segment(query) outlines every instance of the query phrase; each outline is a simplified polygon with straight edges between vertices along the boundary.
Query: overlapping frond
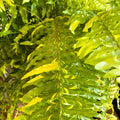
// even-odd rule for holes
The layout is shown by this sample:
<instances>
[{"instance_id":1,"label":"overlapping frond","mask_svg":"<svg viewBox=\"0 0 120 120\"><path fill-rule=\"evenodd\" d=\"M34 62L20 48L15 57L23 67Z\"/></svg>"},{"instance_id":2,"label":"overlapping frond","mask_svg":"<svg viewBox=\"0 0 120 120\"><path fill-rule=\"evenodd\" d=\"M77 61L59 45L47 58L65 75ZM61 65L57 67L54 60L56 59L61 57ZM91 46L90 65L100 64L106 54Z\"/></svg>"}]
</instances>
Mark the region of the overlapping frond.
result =
<instances>
[{"instance_id":1,"label":"overlapping frond","mask_svg":"<svg viewBox=\"0 0 120 120\"><path fill-rule=\"evenodd\" d=\"M81 59L87 56L86 60L85 58L85 63L92 64L90 65L95 65L95 68L99 70L107 70L113 67L115 68L111 70L112 72L113 70L112 74L108 72L107 73L105 76L106 77L114 77L119 75L117 72L114 72L115 70L117 71L119 68L120 61L119 60L119 50L120 46L119 39L119 15L118 17L119 12L118 10L118 13L114 13L114 10L111 11L106 13L107 12L98 13L98 15L97 15L88 22L83 30L84 32L88 31L89 27L87 27L92 25L92 27L90 27L90 32L89 32L83 37L78 39L77 43L75 44L74 48L79 48L80 46L80 50L78 51L78 55L80 59Z\"/></svg>"},{"instance_id":2,"label":"overlapping frond","mask_svg":"<svg viewBox=\"0 0 120 120\"><path fill-rule=\"evenodd\" d=\"M80 0L82 1L76 0L68 0L68 8L63 12L66 14L67 14L71 15L70 24L70 29L72 32L73 34L75 30L78 26L79 25L86 23L89 20L91 20L89 19L95 16L93 15L101 11L110 11L112 8L112 2L111 4L110 0Z\"/></svg>"},{"instance_id":3,"label":"overlapping frond","mask_svg":"<svg viewBox=\"0 0 120 120\"><path fill-rule=\"evenodd\" d=\"M28 79L27 80L23 87L25 89L29 86L34 85L34 88L29 91L20 99L25 105L18 110L23 111L23 114L20 116L15 118L15 120L20 119L18 120L26 119L35 120L33 119L50 120L50 119L55 120L59 119L68 120L68 119L75 120L79 119L86 120L90 120L94 117L105 119L105 113L107 104L106 103L107 98L106 95L109 92L105 92L106 86L104 79L101 78L102 74L92 68L88 65L82 63L77 56L73 48L74 43L77 36L73 35L68 29L68 25L65 25L65 21L67 22L69 18L63 17L57 17L59 18L45 20L45 26L42 26L35 30L33 36L33 40L42 37L39 41L39 46L29 55L27 60L28 64L26 70L30 70L30 72L26 73L22 80Z\"/></svg>"},{"instance_id":4,"label":"overlapping frond","mask_svg":"<svg viewBox=\"0 0 120 120\"><path fill-rule=\"evenodd\" d=\"M83 32L87 32L85 36L77 39L77 43L74 46L75 50L76 48L80 48L78 52L77 53L80 59L84 59L84 62L91 65L95 66L95 69L102 71L105 73L104 78L108 78L112 80L109 81L111 85L113 85L109 88L111 89L115 88L113 87L112 86L116 86L115 78L119 77L120 73L119 67L120 67L119 51L120 47L119 38L119 22L120 24L119 18L119 14L120 12L118 7L107 12L99 12L92 18L87 22L83 30ZM112 90L116 94L112 94L111 96L111 100L112 99L117 96L117 86L116 89ZM111 82L114 81L113 83Z\"/></svg>"},{"instance_id":5,"label":"overlapping frond","mask_svg":"<svg viewBox=\"0 0 120 120\"><path fill-rule=\"evenodd\" d=\"M76 0L69 0L67 1L70 7L71 6L74 8L74 7L79 8L83 8L89 10L109 10L111 8L110 1L111 0L80 0L82 1ZM75 5L72 6L73 3Z\"/></svg>"}]
</instances>

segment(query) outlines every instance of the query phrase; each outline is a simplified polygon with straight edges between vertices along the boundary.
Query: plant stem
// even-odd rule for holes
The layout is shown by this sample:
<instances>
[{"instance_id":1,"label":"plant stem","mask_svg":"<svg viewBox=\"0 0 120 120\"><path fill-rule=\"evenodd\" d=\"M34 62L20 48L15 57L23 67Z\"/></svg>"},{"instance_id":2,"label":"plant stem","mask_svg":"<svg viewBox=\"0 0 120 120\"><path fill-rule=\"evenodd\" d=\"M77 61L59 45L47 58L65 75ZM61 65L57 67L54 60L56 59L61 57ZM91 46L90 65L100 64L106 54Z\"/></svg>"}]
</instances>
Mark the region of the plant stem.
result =
<instances>
[{"instance_id":1,"label":"plant stem","mask_svg":"<svg viewBox=\"0 0 120 120\"><path fill-rule=\"evenodd\" d=\"M61 112L62 105L61 101L62 103L61 98L61 92L62 88L61 77L61 71L60 58L60 47L59 42L58 33L56 21L56 17L54 21L55 25L56 38L57 44L57 55L58 59L59 73L59 109L60 107L59 112L59 120L61 120L61 116L62 110Z\"/></svg>"}]
</instances>

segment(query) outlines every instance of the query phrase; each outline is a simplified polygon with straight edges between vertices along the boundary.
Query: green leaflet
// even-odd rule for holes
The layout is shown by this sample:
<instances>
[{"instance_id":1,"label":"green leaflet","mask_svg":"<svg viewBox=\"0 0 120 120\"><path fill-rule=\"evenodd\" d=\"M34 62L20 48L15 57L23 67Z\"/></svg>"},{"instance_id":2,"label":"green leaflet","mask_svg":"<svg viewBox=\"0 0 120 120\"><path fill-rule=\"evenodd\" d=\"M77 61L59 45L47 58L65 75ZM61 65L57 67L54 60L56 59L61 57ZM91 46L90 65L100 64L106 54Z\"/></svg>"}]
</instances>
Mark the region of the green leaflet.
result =
<instances>
[{"instance_id":1,"label":"green leaflet","mask_svg":"<svg viewBox=\"0 0 120 120\"><path fill-rule=\"evenodd\" d=\"M10 23L6 24L4 32L7 32L9 29L12 23L12 19L11 18Z\"/></svg>"},{"instance_id":2,"label":"green leaflet","mask_svg":"<svg viewBox=\"0 0 120 120\"><path fill-rule=\"evenodd\" d=\"M104 61L103 61L95 65L95 68L99 70L104 70L114 67L119 68L120 66L120 61L116 61L113 57L113 59L110 58L114 56L110 56L106 58L108 60Z\"/></svg>"},{"instance_id":3,"label":"green leaflet","mask_svg":"<svg viewBox=\"0 0 120 120\"><path fill-rule=\"evenodd\" d=\"M8 32L8 30L9 30L12 23L15 18L16 18L17 14L16 6L11 6L13 7L10 7L9 11L12 17L9 23L6 24L4 32L6 32L4 33Z\"/></svg>"},{"instance_id":4,"label":"green leaflet","mask_svg":"<svg viewBox=\"0 0 120 120\"><path fill-rule=\"evenodd\" d=\"M85 45L79 50L78 55L79 57L80 55L80 59L83 58L94 49L98 47L100 44L99 42L93 40L89 40L91 41L85 44L87 45Z\"/></svg>"},{"instance_id":5,"label":"green leaflet","mask_svg":"<svg viewBox=\"0 0 120 120\"><path fill-rule=\"evenodd\" d=\"M12 17L12 18L16 18L17 17L17 13L16 6L12 6L12 8L11 6L9 10Z\"/></svg>"},{"instance_id":6,"label":"green leaflet","mask_svg":"<svg viewBox=\"0 0 120 120\"><path fill-rule=\"evenodd\" d=\"M116 78L118 76L120 76L120 69L113 69L111 70L104 75L104 78L113 78L111 77Z\"/></svg>"},{"instance_id":7,"label":"green leaflet","mask_svg":"<svg viewBox=\"0 0 120 120\"><path fill-rule=\"evenodd\" d=\"M23 41L25 42L20 42L20 45L33 45L35 44L29 41Z\"/></svg>"},{"instance_id":8,"label":"green leaflet","mask_svg":"<svg viewBox=\"0 0 120 120\"><path fill-rule=\"evenodd\" d=\"M30 114L28 115L32 114L32 113L34 109L29 109L33 107L33 105L34 105L41 102L42 100L43 99L39 97L35 97L35 98L31 100L28 104L24 106L19 108L19 110L24 112L25 113Z\"/></svg>"},{"instance_id":9,"label":"green leaflet","mask_svg":"<svg viewBox=\"0 0 120 120\"><path fill-rule=\"evenodd\" d=\"M37 2L34 2L31 6L31 14L32 16L36 15L37 17Z\"/></svg>"},{"instance_id":10,"label":"green leaflet","mask_svg":"<svg viewBox=\"0 0 120 120\"><path fill-rule=\"evenodd\" d=\"M9 4L7 5L14 6L13 2L14 4L14 1L12 0L4 0Z\"/></svg>"},{"instance_id":11,"label":"green leaflet","mask_svg":"<svg viewBox=\"0 0 120 120\"><path fill-rule=\"evenodd\" d=\"M29 2L31 0L23 0L23 3L22 4Z\"/></svg>"},{"instance_id":12,"label":"green leaflet","mask_svg":"<svg viewBox=\"0 0 120 120\"><path fill-rule=\"evenodd\" d=\"M41 102L42 98L37 97L33 99L27 104L27 105L22 108L22 109L32 106L38 102Z\"/></svg>"},{"instance_id":13,"label":"green leaflet","mask_svg":"<svg viewBox=\"0 0 120 120\"><path fill-rule=\"evenodd\" d=\"M14 39L14 43L10 44L13 45L13 51L14 49L16 54L17 54L19 50L19 41L27 34L29 30L35 27L37 25L26 25L20 29L19 30L20 34L17 35ZM22 45L31 45L35 44L29 41L25 41L20 43Z\"/></svg>"},{"instance_id":14,"label":"green leaflet","mask_svg":"<svg viewBox=\"0 0 120 120\"><path fill-rule=\"evenodd\" d=\"M19 7L19 11L21 15L22 19L24 23L28 23L28 18L27 20L28 15L26 9L23 7Z\"/></svg>"},{"instance_id":15,"label":"green leaflet","mask_svg":"<svg viewBox=\"0 0 120 120\"><path fill-rule=\"evenodd\" d=\"M117 83L120 83L120 77L116 77L118 78L116 79Z\"/></svg>"},{"instance_id":16,"label":"green leaflet","mask_svg":"<svg viewBox=\"0 0 120 120\"><path fill-rule=\"evenodd\" d=\"M25 84L24 84L23 88L30 85L38 85L36 84L39 79L43 78L43 76L41 75L38 76L30 80Z\"/></svg>"},{"instance_id":17,"label":"green leaflet","mask_svg":"<svg viewBox=\"0 0 120 120\"><path fill-rule=\"evenodd\" d=\"M74 32L80 23L81 24L82 24L86 22L89 17L90 13L87 12L89 11L83 10L78 10L80 11L75 11L77 12L73 14L70 20L70 24L71 22L70 27L71 28L69 28L74 35L76 33Z\"/></svg>"},{"instance_id":18,"label":"green leaflet","mask_svg":"<svg viewBox=\"0 0 120 120\"><path fill-rule=\"evenodd\" d=\"M75 30L78 26L80 22L80 21L77 20L75 21L71 24L69 29L70 29L73 34L75 34L74 30L75 32Z\"/></svg>"},{"instance_id":19,"label":"green leaflet","mask_svg":"<svg viewBox=\"0 0 120 120\"><path fill-rule=\"evenodd\" d=\"M88 32L88 29L92 27L93 22L97 21L98 19L98 17L96 16L94 17L87 22L83 30L83 32Z\"/></svg>"},{"instance_id":20,"label":"green leaflet","mask_svg":"<svg viewBox=\"0 0 120 120\"><path fill-rule=\"evenodd\" d=\"M45 3L48 4L54 4L53 0L49 0Z\"/></svg>"},{"instance_id":21,"label":"green leaflet","mask_svg":"<svg viewBox=\"0 0 120 120\"><path fill-rule=\"evenodd\" d=\"M58 70L58 63L53 61L51 64L47 64L39 67L29 72L22 77L22 80L31 76L45 72L53 71L54 70Z\"/></svg>"},{"instance_id":22,"label":"green leaflet","mask_svg":"<svg viewBox=\"0 0 120 120\"><path fill-rule=\"evenodd\" d=\"M33 37L33 36L37 30L38 30L42 27L45 27L43 25L39 25L39 26L35 28L33 32L31 33L32 37Z\"/></svg>"},{"instance_id":23,"label":"green leaflet","mask_svg":"<svg viewBox=\"0 0 120 120\"><path fill-rule=\"evenodd\" d=\"M0 0L0 11L1 13L3 9L5 12L5 6L4 8L3 0Z\"/></svg>"}]
</instances>

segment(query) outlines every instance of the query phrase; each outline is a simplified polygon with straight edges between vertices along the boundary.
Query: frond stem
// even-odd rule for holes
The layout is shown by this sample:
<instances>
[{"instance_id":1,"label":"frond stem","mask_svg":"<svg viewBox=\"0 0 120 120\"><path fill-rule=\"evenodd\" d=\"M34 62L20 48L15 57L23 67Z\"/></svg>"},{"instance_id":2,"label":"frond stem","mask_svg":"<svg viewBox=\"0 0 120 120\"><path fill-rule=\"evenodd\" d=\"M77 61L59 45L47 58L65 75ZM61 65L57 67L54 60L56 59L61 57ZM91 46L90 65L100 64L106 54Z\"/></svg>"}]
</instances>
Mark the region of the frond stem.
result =
<instances>
[{"instance_id":1,"label":"frond stem","mask_svg":"<svg viewBox=\"0 0 120 120\"><path fill-rule=\"evenodd\" d=\"M57 46L57 53L58 59L59 73L59 106L60 110L59 111L59 120L61 120L61 113L62 115L61 107L62 109L61 96L62 96L61 93L62 89L61 76L61 71L60 58L60 47L59 42L58 33L56 21L56 17L54 21L55 25L56 36Z\"/></svg>"}]
</instances>

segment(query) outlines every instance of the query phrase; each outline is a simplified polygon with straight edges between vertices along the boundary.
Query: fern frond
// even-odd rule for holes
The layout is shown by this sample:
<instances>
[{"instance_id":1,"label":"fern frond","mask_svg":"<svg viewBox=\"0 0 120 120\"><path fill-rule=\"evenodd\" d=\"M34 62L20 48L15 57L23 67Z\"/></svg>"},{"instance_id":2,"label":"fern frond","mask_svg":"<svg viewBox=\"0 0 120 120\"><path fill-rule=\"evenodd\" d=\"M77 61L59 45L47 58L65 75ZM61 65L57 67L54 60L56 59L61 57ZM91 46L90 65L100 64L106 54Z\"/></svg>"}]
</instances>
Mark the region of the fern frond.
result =
<instances>
[{"instance_id":1,"label":"fern frond","mask_svg":"<svg viewBox=\"0 0 120 120\"><path fill-rule=\"evenodd\" d=\"M91 120L93 117L97 117L105 119L106 104L102 104L107 102L106 93L107 95L104 79L102 81L101 77L104 74L95 70L89 66L82 63L77 56L75 50L74 52L73 46L75 43L75 39L78 37L74 35L68 30L68 26L64 23L68 21L67 17L57 17L56 20L46 20L45 22L48 27L44 26L38 28L34 35L34 39L39 36L40 39L39 42L40 45L29 55L27 60L28 64L27 69L31 72L26 73L22 79L27 79L28 81L24 84L23 88L25 89L29 86L34 85L34 88L30 90L20 99L25 105L18 110L25 112L17 118L21 119L23 118L32 120L36 119L47 120L65 119L63 120L73 119L75 120L80 119L84 120L85 119ZM34 102L35 98L40 98L40 101ZM102 111L102 113L98 113L98 111Z\"/></svg>"},{"instance_id":2,"label":"fern frond","mask_svg":"<svg viewBox=\"0 0 120 120\"><path fill-rule=\"evenodd\" d=\"M106 78L110 79L110 83L108 84L112 84L109 86L110 92L109 90L110 98L109 102L115 97L116 97L118 92L118 88L116 84L116 80L115 80L120 74L119 75L120 70L119 69L120 65L119 52L120 47L119 38L119 33L120 35L119 28L119 15L118 15L120 11L119 8L114 8L116 9L111 9L110 11L104 12L98 12L97 15L90 19L86 24L83 30L83 32L87 32L84 37L79 38L78 37L77 42L74 46L74 49L79 48L80 48L77 54L81 60L82 58L86 64L89 64L95 66L95 69L99 70L105 73L103 77ZM113 89L115 87L117 89L112 90L113 91L115 92L111 95L111 89ZM113 87L111 86L115 86ZM115 82L112 82L113 81Z\"/></svg>"}]
</instances>

